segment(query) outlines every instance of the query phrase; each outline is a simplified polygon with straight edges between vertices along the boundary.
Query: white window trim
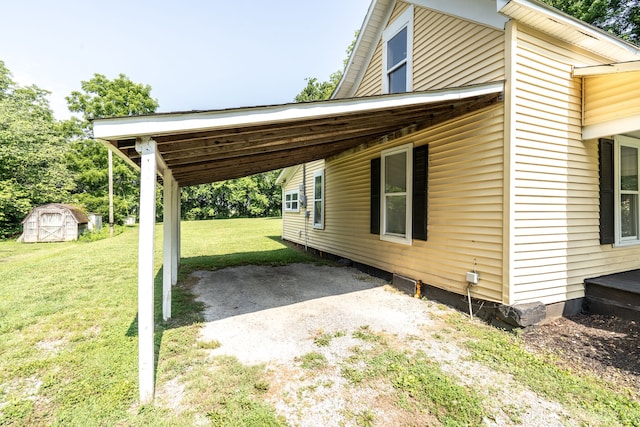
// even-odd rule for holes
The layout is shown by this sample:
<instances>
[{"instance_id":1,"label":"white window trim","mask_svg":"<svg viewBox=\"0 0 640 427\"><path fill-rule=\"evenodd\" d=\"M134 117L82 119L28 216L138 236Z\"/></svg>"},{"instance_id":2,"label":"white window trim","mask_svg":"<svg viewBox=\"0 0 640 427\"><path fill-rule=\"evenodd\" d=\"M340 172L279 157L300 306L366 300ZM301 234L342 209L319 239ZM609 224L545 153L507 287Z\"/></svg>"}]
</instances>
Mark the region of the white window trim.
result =
<instances>
[{"instance_id":1,"label":"white window trim","mask_svg":"<svg viewBox=\"0 0 640 427\"><path fill-rule=\"evenodd\" d=\"M630 146L638 148L640 157L640 139L619 135L614 136L614 194L615 192L614 211L615 240L614 247L623 247L636 245L640 245L640 235L633 238L622 238L620 203L621 198L620 177L621 172L620 149L621 145L626 146ZM640 234L640 218L637 225L639 233ZM640 190L637 195L640 199Z\"/></svg>"},{"instance_id":2,"label":"white window trim","mask_svg":"<svg viewBox=\"0 0 640 427\"><path fill-rule=\"evenodd\" d=\"M312 221L314 229L324 229L324 215L325 205L324 201L325 195L325 188L324 169L314 172L313 187L313 207L312 209L313 215ZM316 197L315 190L315 183L317 177L321 177L321 196L318 200ZM315 204L317 201L321 201L321 209L319 221L317 221L316 215Z\"/></svg>"},{"instance_id":3,"label":"white window trim","mask_svg":"<svg viewBox=\"0 0 640 427\"><path fill-rule=\"evenodd\" d=\"M287 191L285 192L285 196L283 200L284 207L284 211L287 212L299 212L300 205L300 201L299 190L295 189L297 190L293 190ZM291 196L295 194L297 196L296 199L296 207L295 209L291 207L287 207L287 196ZM291 206L294 203L290 203Z\"/></svg>"},{"instance_id":4,"label":"white window trim","mask_svg":"<svg viewBox=\"0 0 640 427\"><path fill-rule=\"evenodd\" d=\"M413 34L414 7L412 4L383 31L382 40L382 94L389 94L389 84L387 64L387 45L389 41L403 29L407 27L407 57L405 62L407 67L407 84L406 91L410 93L413 89L412 81L413 73L412 61L413 51Z\"/></svg>"},{"instance_id":5,"label":"white window trim","mask_svg":"<svg viewBox=\"0 0 640 427\"><path fill-rule=\"evenodd\" d=\"M412 199L413 191L412 187L413 183L413 143L407 144L381 151L381 169L380 208L380 240L408 245L412 245ZM386 234L386 204L385 181L385 157L391 155L397 154L405 151L407 160L406 167L406 223L405 236L401 236L394 234Z\"/></svg>"}]
</instances>

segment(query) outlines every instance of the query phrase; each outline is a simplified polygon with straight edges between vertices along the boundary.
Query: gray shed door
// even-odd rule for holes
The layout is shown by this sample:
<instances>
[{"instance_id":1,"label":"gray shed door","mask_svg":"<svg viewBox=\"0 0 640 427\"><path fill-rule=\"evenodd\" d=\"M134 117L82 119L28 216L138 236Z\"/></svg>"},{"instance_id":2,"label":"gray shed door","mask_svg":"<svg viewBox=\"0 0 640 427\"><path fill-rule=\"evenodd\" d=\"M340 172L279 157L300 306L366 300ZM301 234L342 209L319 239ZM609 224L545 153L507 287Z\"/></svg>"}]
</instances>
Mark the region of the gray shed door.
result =
<instances>
[{"instance_id":1,"label":"gray shed door","mask_svg":"<svg viewBox=\"0 0 640 427\"><path fill-rule=\"evenodd\" d=\"M39 220L39 230L38 241L43 242L59 241L64 240L64 228L63 213L58 211L52 212L45 211L40 213Z\"/></svg>"}]
</instances>

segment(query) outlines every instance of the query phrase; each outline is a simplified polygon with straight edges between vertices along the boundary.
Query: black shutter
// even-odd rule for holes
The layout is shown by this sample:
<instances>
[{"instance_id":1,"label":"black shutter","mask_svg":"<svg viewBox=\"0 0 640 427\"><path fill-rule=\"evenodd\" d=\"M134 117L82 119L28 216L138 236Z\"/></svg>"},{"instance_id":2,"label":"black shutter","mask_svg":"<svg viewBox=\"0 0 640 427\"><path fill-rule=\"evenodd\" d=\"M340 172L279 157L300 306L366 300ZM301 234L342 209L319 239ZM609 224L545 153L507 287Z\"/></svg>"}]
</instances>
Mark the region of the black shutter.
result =
<instances>
[{"instance_id":1,"label":"black shutter","mask_svg":"<svg viewBox=\"0 0 640 427\"><path fill-rule=\"evenodd\" d=\"M370 201L370 233L375 234L380 234L380 207L381 199L380 201L381 179L381 158L375 158L371 160Z\"/></svg>"},{"instance_id":2,"label":"black shutter","mask_svg":"<svg viewBox=\"0 0 640 427\"><path fill-rule=\"evenodd\" d=\"M615 240L614 235L614 219L615 215L614 206L614 147L613 140L605 139L599 139L599 168L600 190L599 194L600 198L600 244L613 244Z\"/></svg>"},{"instance_id":3,"label":"black shutter","mask_svg":"<svg viewBox=\"0 0 640 427\"><path fill-rule=\"evenodd\" d=\"M412 238L419 240L427 240L427 202L428 150L428 145L424 145L413 149L413 192L412 221Z\"/></svg>"}]
</instances>

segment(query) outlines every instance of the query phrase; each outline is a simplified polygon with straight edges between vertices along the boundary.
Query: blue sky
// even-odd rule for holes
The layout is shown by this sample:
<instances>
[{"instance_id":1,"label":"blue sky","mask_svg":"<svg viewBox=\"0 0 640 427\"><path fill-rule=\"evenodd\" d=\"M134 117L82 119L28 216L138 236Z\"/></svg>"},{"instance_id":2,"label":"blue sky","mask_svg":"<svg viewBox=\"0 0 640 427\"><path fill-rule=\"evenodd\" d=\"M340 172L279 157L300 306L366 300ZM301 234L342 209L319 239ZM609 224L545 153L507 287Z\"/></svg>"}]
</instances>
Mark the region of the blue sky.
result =
<instances>
[{"instance_id":1,"label":"blue sky","mask_svg":"<svg viewBox=\"0 0 640 427\"><path fill-rule=\"evenodd\" d=\"M152 96L160 102L159 112L228 108L243 106L289 103L305 85L305 77L316 77L323 81L341 67L346 55L345 51L365 18L371 0L208 0L156 1L112 0L108 2L89 0L23 0L7 2L2 7L3 22L0 26L0 57L20 85L34 84L51 92L50 103L58 119L69 117L64 97L80 87L80 82L100 73L112 79L122 72L135 82L152 85Z\"/></svg>"}]
</instances>

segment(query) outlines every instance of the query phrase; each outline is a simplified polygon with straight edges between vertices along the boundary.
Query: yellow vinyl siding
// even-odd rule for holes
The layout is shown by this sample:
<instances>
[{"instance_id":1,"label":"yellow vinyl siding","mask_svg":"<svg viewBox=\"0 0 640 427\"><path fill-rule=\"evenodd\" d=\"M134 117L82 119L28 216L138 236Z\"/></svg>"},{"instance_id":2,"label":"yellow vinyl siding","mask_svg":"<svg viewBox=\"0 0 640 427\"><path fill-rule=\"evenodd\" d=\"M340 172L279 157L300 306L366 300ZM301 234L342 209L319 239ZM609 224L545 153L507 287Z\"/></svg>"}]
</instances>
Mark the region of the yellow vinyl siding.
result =
<instances>
[{"instance_id":1,"label":"yellow vinyl siding","mask_svg":"<svg viewBox=\"0 0 640 427\"><path fill-rule=\"evenodd\" d=\"M287 212L283 210L283 230L282 237L287 240L303 245L307 244L313 246L313 238L315 229L313 228L312 217L305 218L305 210L312 211L313 195L313 183L314 173L324 168L324 159L306 164L306 180L307 208L302 207L302 200L303 192L299 194L299 212ZM303 184L303 168L301 165L290 180L283 185L283 200L286 192L299 189L300 185Z\"/></svg>"},{"instance_id":2,"label":"yellow vinyl siding","mask_svg":"<svg viewBox=\"0 0 640 427\"><path fill-rule=\"evenodd\" d=\"M501 105L399 139L326 160L325 173L325 229L312 231L312 247L388 271L410 277L453 292L466 293L465 273L473 269L475 259L480 275L480 284L473 289L474 297L500 302L502 297L502 248L503 110ZM428 242L413 240L411 246L387 242L369 232L370 198L370 160L380 156L381 150L412 142L416 146L429 144L428 205ZM313 176L309 167L306 175Z\"/></svg>"},{"instance_id":3,"label":"yellow vinyl siding","mask_svg":"<svg viewBox=\"0 0 640 427\"><path fill-rule=\"evenodd\" d=\"M355 94L356 97L378 95L382 94L382 43L379 41L375 51L362 80Z\"/></svg>"},{"instance_id":4,"label":"yellow vinyl siding","mask_svg":"<svg viewBox=\"0 0 640 427\"><path fill-rule=\"evenodd\" d=\"M414 90L430 90L504 80L504 32L486 27L427 9L415 7L414 60L413 65L414 69L413 78Z\"/></svg>"},{"instance_id":5,"label":"yellow vinyl siding","mask_svg":"<svg viewBox=\"0 0 640 427\"><path fill-rule=\"evenodd\" d=\"M504 80L504 32L473 23L414 5L413 77L413 91L419 91L455 87ZM376 95L382 93L382 44L379 42L355 95L360 96ZM398 2L389 20L389 24L409 6L403 2Z\"/></svg>"},{"instance_id":6,"label":"yellow vinyl siding","mask_svg":"<svg viewBox=\"0 0 640 427\"><path fill-rule=\"evenodd\" d=\"M637 260L633 262L633 256L626 257L622 251L599 245L599 187L597 142L582 140L582 81L572 77L572 64L598 64L603 60L544 36L524 26L518 26L514 89L514 142L510 150L513 160L512 229L511 278L507 279L511 288L512 304L539 301L548 304L584 296L583 279L629 268L638 268ZM640 251L626 251L640 255Z\"/></svg>"},{"instance_id":7,"label":"yellow vinyl siding","mask_svg":"<svg viewBox=\"0 0 640 427\"><path fill-rule=\"evenodd\" d=\"M637 115L640 114L640 87L637 82L640 81L640 71L617 74L585 77L584 82L584 125L590 125Z\"/></svg>"}]
</instances>

